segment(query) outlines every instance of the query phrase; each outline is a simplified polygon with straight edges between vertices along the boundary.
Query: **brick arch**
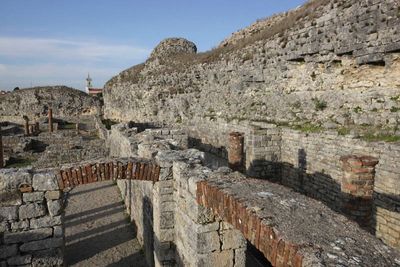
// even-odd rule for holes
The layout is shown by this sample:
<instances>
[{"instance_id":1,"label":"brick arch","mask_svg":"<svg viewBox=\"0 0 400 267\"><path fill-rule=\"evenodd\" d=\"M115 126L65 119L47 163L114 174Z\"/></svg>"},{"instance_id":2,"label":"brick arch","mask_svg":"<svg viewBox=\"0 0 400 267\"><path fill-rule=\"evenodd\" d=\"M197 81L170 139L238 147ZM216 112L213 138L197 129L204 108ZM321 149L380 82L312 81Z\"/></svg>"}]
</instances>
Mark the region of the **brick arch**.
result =
<instances>
[{"instance_id":1,"label":"brick arch","mask_svg":"<svg viewBox=\"0 0 400 267\"><path fill-rule=\"evenodd\" d=\"M109 161L93 162L85 164L63 168L59 171L58 178L58 183L61 191L67 188L73 188L77 186L101 181L125 179L132 180L138 180L151 181L155 182L159 181L160 170L160 166L153 162L144 160L140 161L133 160L119 161L113 161Z\"/></svg>"}]
</instances>

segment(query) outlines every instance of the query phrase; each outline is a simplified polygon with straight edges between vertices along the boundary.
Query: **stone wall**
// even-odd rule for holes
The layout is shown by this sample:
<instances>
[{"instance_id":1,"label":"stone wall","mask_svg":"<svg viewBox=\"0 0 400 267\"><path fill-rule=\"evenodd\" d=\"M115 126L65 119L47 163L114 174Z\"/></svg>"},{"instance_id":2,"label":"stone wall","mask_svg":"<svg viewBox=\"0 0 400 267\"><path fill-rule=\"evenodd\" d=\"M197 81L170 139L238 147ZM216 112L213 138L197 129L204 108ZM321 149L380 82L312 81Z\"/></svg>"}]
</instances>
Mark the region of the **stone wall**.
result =
<instances>
[{"instance_id":1,"label":"stone wall","mask_svg":"<svg viewBox=\"0 0 400 267\"><path fill-rule=\"evenodd\" d=\"M242 41L247 45L237 45L227 42L224 47L193 57L185 55L161 60L155 54L130 76L123 73L107 83L104 93L105 106L104 111L106 117L119 120L134 120L138 122L161 121L171 124L188 124L197 118L214 120L221 119L227 121L242 120L287 123L298 125L309 123L320 125L324 128L370 126L382 131L381 125L394 133L399 119L398 87L399 83L399 48L400 34L397 28L400 19L398 1L392 0L362 1L356 0L322 1L312 1L315 7L300 8L286 14L279 15L281 19L263 22L263 26L254 31L254 35L260 38L252 39L253 35L247 35Z\"/></svg>"},{"instance_id":2,"label":"stone wall","mask_svg":"<svg viewBox=\"0 0 400 267\"><path fill-rule=\"evenodd\" d=\"M398 153L400 149L398 143L372 142L364 141L355 136L343 136L334 131L328 131L317 133L305 133L300 131L265 123L242 124L226 123L217 120L212 122L197 121L196 125L188 127L189 139L192 145L203 151L213 153L219 157L226 158L228 137L229 132L238 131L245 133L245 145L246 173L250 176L279 182L309 196L322 201L337 212L341 210L343 194L340 187L344 172L340 158L347 155L366 155L378 158L379 163L376 167L376 171L374 183L374 216L371 222L372 230L389 245L399 247L400 234L399 223L400 213L399 190L400 186L399 173L396 166L399 159Z\"/></svg>"},{"instance_id":3,"label":"stone wall","mask_svg":"<svg viewBox=\"0 0 400 267\"><path fill-rule=\"evenodd\" d=\"M382 142L369 143L358 139L341 136L334 132L330 133L313 133L307 134L288 129L282 129L282 145L281 149L282 173L282 183L326 203L335 210L340 210L341 184L343 173L340 157L347 155L367 155L376 157L379 161L376 169L374 191L374 217L371 223L377 236L382 238L389 245L400 248L400 203L399 199L400 189L399 171L396 167L400 158L400 147L396 144L390 144Z\"/></svg>"},{"instance_id":4,"label":"stone wall","mask_svg":"<svg viewBox=\"0 0 400 267\"><path fill-rule=\"evenodd\" d=\"M64 228L62 216L62 193L57 182L57 177L55 172L50 170L46 171L34 171L30 169L2 169L0 175L0 266L64 266L63 249L64 251Z\"/></svg>"},{"instance_id":5,"label":"stone wall","mask_svg":"<svg viewBox=\"0 0 400 267\"><path fill-rule=\"evenodd\" d=\"M214 215L211 210L197 203L197 189L198 183L206 178L210 170L206 168L192 168L189 163L181 162L175 162L173 167L175 206L176 204L175 219L175 239L177 254L177 266L218 266L245 267L246 257L245 253L247 244L243 234L229 223Z\"/></svg>"}]
</instances>

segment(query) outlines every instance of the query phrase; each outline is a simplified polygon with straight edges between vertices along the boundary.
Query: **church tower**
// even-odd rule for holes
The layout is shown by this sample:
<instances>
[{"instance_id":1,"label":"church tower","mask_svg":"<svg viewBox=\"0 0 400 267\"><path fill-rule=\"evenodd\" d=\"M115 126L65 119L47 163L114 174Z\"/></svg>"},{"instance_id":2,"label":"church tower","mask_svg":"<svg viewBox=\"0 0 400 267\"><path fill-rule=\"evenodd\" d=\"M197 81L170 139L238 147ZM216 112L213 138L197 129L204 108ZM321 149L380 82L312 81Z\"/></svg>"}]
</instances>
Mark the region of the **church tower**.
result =
<instances>
[{"instance_id":1,"label":"church tower","mask_svg":"<svg viewBox=\"0 0 400 267\"><path fill-rule=\"evenodd\" d=\"M88 94L90 90L89 89L93 87L92 84L92 77L91 79L89 72L88 75L86 79L86 91Z\"/></svg>"},{"instance_id":2,"label":"church tower","mask_svg":"<svg viewBox=\"0 0 400 267\"><path fill-rule=\"evenodd\" d=\"M101 88L94 88L92 84L92 77L91 79L89 72L88 75L86 79L86 92L90 95L98 95L102 96L103 89Z\"/></svg>"}]
</instances>

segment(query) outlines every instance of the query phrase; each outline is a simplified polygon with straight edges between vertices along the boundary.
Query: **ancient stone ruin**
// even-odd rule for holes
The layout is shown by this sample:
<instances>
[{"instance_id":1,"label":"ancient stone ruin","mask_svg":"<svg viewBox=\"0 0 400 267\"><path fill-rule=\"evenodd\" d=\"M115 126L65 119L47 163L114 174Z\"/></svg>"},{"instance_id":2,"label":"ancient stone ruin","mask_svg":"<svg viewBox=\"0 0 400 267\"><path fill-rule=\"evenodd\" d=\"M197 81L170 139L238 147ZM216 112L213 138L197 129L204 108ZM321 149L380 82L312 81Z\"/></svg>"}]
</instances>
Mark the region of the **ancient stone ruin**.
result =
<instances>
[{"instance_id":1,"label":"ancient stone ruin","mask_svg":"<svg viewBox=\"0 0 400 267\"><path fill-rule=\"evenodd\" d=\"M198 53L195 43L179 38L166 39L155 48L146 62L121 72L104 85L104 107L99 99L66 89L65 94L44 89L24 89L1 97L3 167L0 172L0 266L133 266L400 266L400 152L398 124L399 119L400 3L394 0L358 1L313 0L294 10L260 21L234 34L210 52ZM121 202L95 205L108 198L106 191ZM130 220L110 219L124 212ZM33 96L26 101L24 94Z\"/></svg>"}]
</instances>

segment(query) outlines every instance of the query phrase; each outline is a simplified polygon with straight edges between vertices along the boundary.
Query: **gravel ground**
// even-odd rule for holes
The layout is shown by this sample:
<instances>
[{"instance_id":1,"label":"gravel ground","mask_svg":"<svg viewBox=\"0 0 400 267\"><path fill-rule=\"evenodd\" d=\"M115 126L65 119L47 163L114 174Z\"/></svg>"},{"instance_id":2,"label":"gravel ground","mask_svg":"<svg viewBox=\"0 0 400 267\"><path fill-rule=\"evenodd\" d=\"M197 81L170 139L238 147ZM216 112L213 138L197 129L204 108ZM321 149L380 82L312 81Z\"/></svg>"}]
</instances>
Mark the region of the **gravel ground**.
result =
<instances>
[{"instance_id":1,"label":"gravel ground","mask_svg":"<svg viewBox=\"0 0 400 267\"><path fill-rule=\"evenodd\" d=\"M69 266L127 266L144 267L146 266L143 252L136 238L136 233L125 212L125 207L121 200L118 188L113 182L103 182L80 186L70 191L65 213L66 261Z\"/></svg>"}]
</instances>

